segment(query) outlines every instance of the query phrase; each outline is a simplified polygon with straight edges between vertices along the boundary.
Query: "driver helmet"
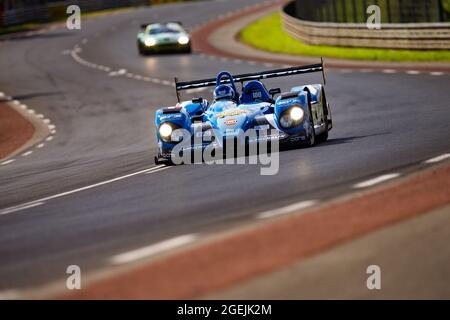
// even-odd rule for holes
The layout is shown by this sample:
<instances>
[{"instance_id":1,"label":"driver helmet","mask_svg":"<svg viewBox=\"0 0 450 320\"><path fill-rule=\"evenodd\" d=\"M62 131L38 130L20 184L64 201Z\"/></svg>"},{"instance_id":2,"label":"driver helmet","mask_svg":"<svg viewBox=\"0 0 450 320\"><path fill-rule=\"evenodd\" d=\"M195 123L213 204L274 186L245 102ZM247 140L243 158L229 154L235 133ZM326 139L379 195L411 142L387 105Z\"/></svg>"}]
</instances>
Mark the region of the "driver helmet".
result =
<instances>
[{"instance_id":1,"label":"driver helmet","mask_svg":"<svg viewBox=\"0 0 450 320\"><path fill-rule=\"evenodd\" d=\"M226 99L230 100L234 99L235 95L235 93L234 89L227 85L222 84L218 86L217 86L214 91L214 99L217 100L221 100Z\"/></svg>"}]
</instances>

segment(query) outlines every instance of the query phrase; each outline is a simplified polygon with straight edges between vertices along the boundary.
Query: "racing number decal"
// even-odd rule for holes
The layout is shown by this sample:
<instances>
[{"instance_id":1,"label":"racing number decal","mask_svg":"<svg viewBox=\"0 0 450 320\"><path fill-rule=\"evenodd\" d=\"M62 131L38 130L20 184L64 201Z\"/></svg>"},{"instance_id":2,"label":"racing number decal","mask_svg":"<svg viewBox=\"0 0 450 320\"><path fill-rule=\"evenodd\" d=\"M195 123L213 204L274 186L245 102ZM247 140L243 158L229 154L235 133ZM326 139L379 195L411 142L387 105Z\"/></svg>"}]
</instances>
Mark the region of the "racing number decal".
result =
<instances>
[{"instance_id":1,"label":"racing number decal","mask_svg":"<svg viewBox=\"0 0 450 320\"><path fill-rule=\"evenodd\" d=\"M258 90L254 90L253 92L252 90L252 98L255 99L261 99L262 97L262 92Z\"/></svg>"}]
</instances>

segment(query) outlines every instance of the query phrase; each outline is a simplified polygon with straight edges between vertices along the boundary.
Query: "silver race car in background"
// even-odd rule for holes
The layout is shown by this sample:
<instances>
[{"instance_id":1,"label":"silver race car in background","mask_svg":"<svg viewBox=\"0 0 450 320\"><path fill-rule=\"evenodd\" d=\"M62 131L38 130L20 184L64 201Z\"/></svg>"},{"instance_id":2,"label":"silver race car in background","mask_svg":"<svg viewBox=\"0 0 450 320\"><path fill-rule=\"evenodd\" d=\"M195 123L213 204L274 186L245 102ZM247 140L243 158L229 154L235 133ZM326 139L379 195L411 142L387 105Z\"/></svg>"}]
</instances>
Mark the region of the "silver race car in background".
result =
<instances>
[{"instance_id":1,"label":"silver race car in background","mask_svg":"<svg viewBox=\"0 0 450 320\"><path fill-rule=\"evenodd\" d=\"M138 50L141 55L154 53L177 52L190 53L192 49L190 37L188 33L179 22L170 22L166 23L161 23L145 24L141 26L142 30L137 36L137 42Z\"/></svg>"}]
</instances>

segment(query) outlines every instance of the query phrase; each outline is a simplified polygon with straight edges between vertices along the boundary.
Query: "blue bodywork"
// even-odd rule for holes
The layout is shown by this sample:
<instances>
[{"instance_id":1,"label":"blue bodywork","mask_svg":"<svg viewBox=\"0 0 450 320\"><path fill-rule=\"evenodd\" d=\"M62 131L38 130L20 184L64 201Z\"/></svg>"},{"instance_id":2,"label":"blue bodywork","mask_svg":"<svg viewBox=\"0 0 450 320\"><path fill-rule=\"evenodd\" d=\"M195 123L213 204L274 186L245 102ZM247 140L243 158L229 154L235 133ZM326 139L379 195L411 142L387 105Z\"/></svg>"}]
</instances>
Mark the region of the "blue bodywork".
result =
<instances>
[{"instance_id":1,"label":"blue bodywork","mask_svg":"<svg viewBox=\"0 0 450 320\"><path fill-rule=\"evenodd\" d=\"M178 129L184 129L184 139L188 138L192 140L190 144L191 148L205 148L211 141L196 143L193 138L213 129L216 143L221 146L226 139L238 137L240 133L250 130L269 130L269 139L277 139L280 143L295 144L310 143L312 132L317 136L331 129L331 116L323 97L323 86L319 84L293 87L289 92L280 95L274 100L262 82L253 79L244 84L241 94L232 99L209 102L202 98L181 102L175 106L157 110L155 119L156 133L159 148L158 159L170 159L172 150L180 141L180 135L163 139L160 134L159 129L165 123L169 124L175 132ZM294 107L300 107L303 112L303 118L290 127L284 129L280 118ZM233 79L230 73L223 71L216 76L216 86L220 85L225 79L229 79L228 84L239 94Z\"/></svg>"}]
</instances>

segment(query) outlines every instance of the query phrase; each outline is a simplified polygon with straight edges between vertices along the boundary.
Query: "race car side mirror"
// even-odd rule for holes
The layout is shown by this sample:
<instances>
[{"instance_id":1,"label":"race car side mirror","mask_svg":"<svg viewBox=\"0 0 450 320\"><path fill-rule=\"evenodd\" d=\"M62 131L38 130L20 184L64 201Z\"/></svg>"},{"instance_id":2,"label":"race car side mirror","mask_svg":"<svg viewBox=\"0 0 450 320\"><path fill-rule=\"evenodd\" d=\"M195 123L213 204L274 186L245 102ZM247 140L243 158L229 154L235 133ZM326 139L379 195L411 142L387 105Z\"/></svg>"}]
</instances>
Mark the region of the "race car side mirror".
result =
<instances>
[{"instance_id":1,"label":"race car side mirror","mask_svg":"<svg viewBox=\"0 0 450 320\"><path fill-rule=\"evenodd\" d=\"M272 97L273 98L276 94L280 94L281 93L281 89L279 88L273 88L275 89L271 89L270 88L269 93Z\"/></svg>"}]
</instances>

